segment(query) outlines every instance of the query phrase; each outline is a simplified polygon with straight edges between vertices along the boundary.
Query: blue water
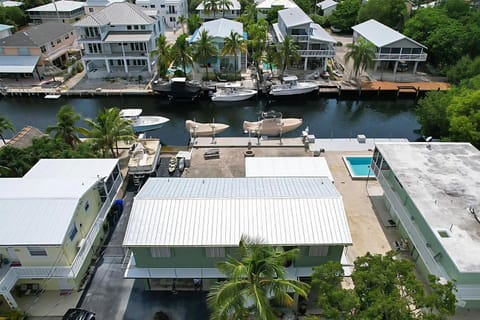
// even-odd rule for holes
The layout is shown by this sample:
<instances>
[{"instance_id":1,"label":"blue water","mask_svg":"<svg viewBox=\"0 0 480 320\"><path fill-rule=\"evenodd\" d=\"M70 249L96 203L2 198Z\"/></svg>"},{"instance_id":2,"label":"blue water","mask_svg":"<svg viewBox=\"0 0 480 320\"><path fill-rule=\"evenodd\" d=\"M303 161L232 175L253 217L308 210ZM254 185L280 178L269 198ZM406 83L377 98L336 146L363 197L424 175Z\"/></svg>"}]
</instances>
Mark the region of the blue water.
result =
<instances>
[{"instance_id":1,"label":"blue water","mask_svg":"<svg viewBox=\"0 0 480 320\"><path fill-rule=\"evenodd\" d=\"M345 157L346 160L349 164L354 176L357 177L366 177L370 176L370 177L374 176L373 172L370 170L370 166L372 159L372 157Z\"/></svg>"}]
</instances>

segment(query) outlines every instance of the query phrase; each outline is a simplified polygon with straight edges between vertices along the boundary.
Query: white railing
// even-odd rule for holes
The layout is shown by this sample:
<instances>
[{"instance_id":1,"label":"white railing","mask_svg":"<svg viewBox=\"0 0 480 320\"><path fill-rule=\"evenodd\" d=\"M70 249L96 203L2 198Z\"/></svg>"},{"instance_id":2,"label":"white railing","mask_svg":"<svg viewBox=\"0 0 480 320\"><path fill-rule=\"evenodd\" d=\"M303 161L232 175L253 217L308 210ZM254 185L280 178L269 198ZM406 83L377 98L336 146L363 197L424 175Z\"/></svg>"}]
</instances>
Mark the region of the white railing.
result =
<instances>
[{"instance_id":1,"label":"white railing","mask_svg":"<svg viewBox=\"0 0 480 320\"><path fill-rule=\"evenodd\" d=\"M386 60L397 61L401 60L408 61L426 61L427 57L427 53L413 54L406 54L394 53L396 54L390 53L391 54L383 53L376 53L375 56L375 60Z\"/></svg>"},{"instance_id":2,"label":"white railing","mask_svg":"<svg viewBox=\"0 0 480 320\"><path fill-rule=\"evenodd\" d=\"M301 42L305 42L308 41L309 37L308 35L291 35L292 39L295 41Z\"/></svg>"},{"instance_id":3,"label":"white railing","mask_svg":"<svg viewBox=\"0 0 480 320\"><path fill-rule=\"evenodd\" d=\"M298 50L299 55L302 57L334 57L335 55L335 50L333 49L326 49L322 50Z\"/></svg>"},{"instance_id":4,"label":"white railing","mask_svg":"<svg viewBox=\"0 0 480 320\"><path fill-rule=\"evenodd\" d=\"M88 59L106 59L104 58L113 59L134 58L134 59L143 58L147 59L148 55L144 52L125 52L124 56L122 52L102 53L88 53L84 52L83 54L83 58Z\"/></svg>"}]
</instances>

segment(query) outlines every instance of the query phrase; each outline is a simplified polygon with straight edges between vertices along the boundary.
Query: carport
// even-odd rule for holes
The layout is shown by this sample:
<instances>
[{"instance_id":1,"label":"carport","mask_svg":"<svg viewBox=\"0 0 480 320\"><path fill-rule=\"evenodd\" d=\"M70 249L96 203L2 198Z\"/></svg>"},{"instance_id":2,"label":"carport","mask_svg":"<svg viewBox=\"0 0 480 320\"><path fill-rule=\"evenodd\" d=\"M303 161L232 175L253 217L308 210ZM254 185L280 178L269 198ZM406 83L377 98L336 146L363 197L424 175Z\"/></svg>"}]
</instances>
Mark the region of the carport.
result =
<instances>
[{"instance_id":1,"label":"carport","mask_svg":"<svg viewBox=\"0 0 480 320\"><path fill-rule=\"evenodd\" d=\"M0 56L0 75L15 75L18 79L19 75L24 77L27 75L34 77L36 72L38 78L38 74L36 71L36 66L40 57L38 56Z\"/></svg>"}]
</instances>

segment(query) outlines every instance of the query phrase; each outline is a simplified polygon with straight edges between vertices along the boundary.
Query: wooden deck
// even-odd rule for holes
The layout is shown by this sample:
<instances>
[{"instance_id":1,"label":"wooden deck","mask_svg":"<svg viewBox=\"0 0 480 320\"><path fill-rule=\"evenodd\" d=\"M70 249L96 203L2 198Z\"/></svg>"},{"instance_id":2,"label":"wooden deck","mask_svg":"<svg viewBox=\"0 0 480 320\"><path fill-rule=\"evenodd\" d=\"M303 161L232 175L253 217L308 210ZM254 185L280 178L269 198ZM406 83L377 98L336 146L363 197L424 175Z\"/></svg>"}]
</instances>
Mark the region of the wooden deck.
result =
<instances>
[{"instance_id":1,"label":"wooden deck","mask_svg":"<svg viewBox=\"0 0 480 320\"><path fill-rule=\"evenodd\" d=\"M445 82L401 82L375 81L370 82L362 82L361 87L361 91L393 91L402 90L402 88L409 89L415 89L415 87L417 91L434 91L439 90L441 91L450 89L450 84Z\"/></svg>"}]
</instances>

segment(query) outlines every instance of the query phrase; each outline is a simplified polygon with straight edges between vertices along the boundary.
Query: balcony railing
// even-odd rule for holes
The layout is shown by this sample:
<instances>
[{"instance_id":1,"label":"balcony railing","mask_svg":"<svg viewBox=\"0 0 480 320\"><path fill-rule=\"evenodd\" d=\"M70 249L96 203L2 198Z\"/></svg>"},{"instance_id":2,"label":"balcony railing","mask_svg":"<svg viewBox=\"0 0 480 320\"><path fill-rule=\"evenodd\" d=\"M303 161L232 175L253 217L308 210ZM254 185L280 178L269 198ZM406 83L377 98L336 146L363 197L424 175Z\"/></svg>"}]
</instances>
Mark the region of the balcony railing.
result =
<instances>
[{"instance_id":1,"label":"balcony railing","mask_svg":"<svg viewBox=\"0 0 480 320\"><path fill-rule=\"evenodd\" d=\"M375 56L375 60L387 60L396 61L400 60L409 61L426 61L427 57L427 53L413 54L409 54L389 53L390 54L384 53L376 53Z\"/></svg>"},{"instance_id":2,"label":"balcony railing","mask_svg":"<svg viewBox=\"0 0 480 320\"><path fill-rule=\"evenodd\" d=\"M124 56L123 53L119 52L115 52L113 53L82 53L83 58L88 59L105 59L105 58L109 59L138 58L148 58L148 56L146 52L125 52Z\"/></svg>"},{"instance_id":3,"label":"balcony railing","mask_svg":"<svg viewBox=\"0 0 480 320\"><path fill-rule=\"evenodd\" d=\"M291 35L292 39L295 41L301 42L305 42L308 41L309 37L308 35Z\"/></svg>"},{"instance_id":4,"label":"balcony railing","mask_svg":"<svg viewBox=\"0 0 480 320\"><path fill-rule=\"evenodd\" d=\"M333 49L325 49L323 50L298 50L298 54L299 53L301 57L334 57L335 55L335 50Z\"/></svg>"}]
</instances>

